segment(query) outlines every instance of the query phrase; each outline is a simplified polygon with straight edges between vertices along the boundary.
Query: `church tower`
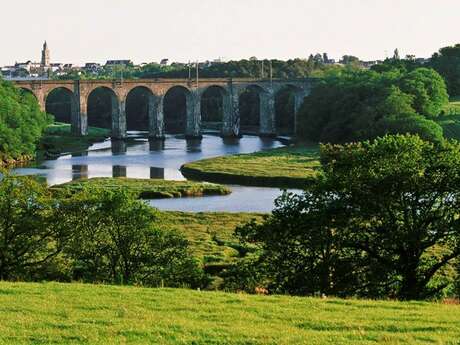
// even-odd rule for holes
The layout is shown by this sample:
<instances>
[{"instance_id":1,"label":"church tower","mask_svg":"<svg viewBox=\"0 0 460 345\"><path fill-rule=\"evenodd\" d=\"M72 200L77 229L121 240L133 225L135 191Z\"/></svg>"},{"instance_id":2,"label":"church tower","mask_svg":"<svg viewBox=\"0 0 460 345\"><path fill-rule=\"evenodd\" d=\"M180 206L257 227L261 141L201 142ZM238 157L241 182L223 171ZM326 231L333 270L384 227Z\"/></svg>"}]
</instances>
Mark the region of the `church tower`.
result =
<instances>
[{"instance_id":1,"label":"church tower","mask_svg":"<svg viewBox=\"0 0 460 345\"><path fill-rule=\"evenodd\" d=\"M42 53L41 63L42 67L46 67L50 65L50 51L48 47L47 42L45 41L43 46Z\"/></svg>"}]
</instances>

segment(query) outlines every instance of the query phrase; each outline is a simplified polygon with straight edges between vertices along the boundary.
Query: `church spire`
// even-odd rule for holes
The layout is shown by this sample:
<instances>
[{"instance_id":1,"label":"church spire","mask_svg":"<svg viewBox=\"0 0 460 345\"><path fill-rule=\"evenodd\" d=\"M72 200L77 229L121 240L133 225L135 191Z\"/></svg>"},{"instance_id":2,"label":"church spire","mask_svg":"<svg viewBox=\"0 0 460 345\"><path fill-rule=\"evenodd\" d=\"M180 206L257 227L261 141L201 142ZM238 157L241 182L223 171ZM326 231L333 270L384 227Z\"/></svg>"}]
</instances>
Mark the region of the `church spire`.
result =
<instances>
[{"instance_id":1,"label":"church spire","mask_svg":"<svg viewBox=\"0 0 460 345\"><path fill-rule=\"evenodd\" d=\"M47 43L46 39L43 45L42 56L41 60L41 64L44 68L45 67L50 65L50 51L47 44Z\"/></svg>"}]
</instances>

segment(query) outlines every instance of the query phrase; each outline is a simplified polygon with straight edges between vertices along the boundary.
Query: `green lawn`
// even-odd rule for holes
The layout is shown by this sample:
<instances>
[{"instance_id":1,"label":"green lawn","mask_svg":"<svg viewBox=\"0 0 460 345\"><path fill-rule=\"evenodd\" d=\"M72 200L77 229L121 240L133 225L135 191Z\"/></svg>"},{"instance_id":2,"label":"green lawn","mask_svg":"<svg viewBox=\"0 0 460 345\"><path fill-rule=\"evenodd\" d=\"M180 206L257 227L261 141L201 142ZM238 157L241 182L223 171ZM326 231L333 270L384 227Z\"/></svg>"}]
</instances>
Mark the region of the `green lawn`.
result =
<instances>
[{"instance_id":1,"label":"green lawn","mask_svg":"<svg viewBox=\"0 0 460 345\"><path fill-rule=\"evenodd\" d=\"M68 153L81 152L87 150L89 146L96 142L102 141L110 136L110 130L101 128L89 127L87 136L72 136L70 124L59 123L55 123L49 126L45 131L40 143L40 150L43 151L46 156L57 156L64 153Z\"/></svg>"},{"instance_id":2,"label":"green lawn","mask_svg":"<svg viewBox=\"0 0 460 345\"><path fill-rule=\"evenodd\" d=\"M219 157L186 164L181 169L184 175L189 178L217 182L232 183L245 185L266 186L294 188L302 188L312 180L317 175L320 168L319 155L319 150L317 146L311 147L290 147L258 152L256 153Z\"/></svg>"},{"instance_id":3,"label":"green lawn","mask_svg":"<svg viewBox=\"0 0 460 345\"><path fill-rule=\"evenodd\" d=\"M460 306L416 302L406 303L386 301L382 302L351 300L302 298L283 296L256 296L175 289L148 289L132 287L116 287L99 285L57 284L0 283L0 344L160 344L234 345L267 344L279 345L302 344L346 344L353 345L376 344L459 344L460 334Z\"/></svg>"},{"instance_id":4,"label":"green lawn","mask_svg":"<svg viewBox=\"0 0 460 345\"><path fill-rule=\"evenodd\" d=\"M65 193L72 193L81 190L86 187L97 187L105 189L111 189L126 190L131 192L141 199L157 199L168 198L195 197L207 195L226 195L231 193L230 189L224 186L210 183L202 183L187 181L167 181L159 179L143 179L125 178L121 177L119 178L100 178L84 179L73 181L67 183L52 187L52 191L57 191Z\"/></svg>"}]
</instances>

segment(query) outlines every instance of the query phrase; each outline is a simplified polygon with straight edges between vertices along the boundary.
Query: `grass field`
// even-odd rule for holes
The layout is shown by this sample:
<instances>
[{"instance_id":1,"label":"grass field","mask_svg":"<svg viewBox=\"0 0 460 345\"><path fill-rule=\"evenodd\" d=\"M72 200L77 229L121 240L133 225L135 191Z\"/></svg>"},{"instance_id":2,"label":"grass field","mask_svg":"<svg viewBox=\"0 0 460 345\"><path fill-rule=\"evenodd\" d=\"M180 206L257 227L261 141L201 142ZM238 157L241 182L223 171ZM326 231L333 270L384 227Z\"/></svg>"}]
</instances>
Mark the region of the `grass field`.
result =
<instances>
[{"instance_id":1,"label":"grass field","mask_svg":"<svg viewBox=\"0 0 460 345\"><path fill-rule=\"evenodd\" d=\"M231 193L230 189L224 186L210 183L202 183L187 181L168 181L157 179L145 179L121 178L97 178L76 180L67 183L52 187L52 190L56 191L74 193L86 187L97 187L105 189L112 189L125 190L131 192L141 199L157 199L168 198L195 197L207 195L226 195Z\"/></svg>"},{"instance_id":2,"label":"grass field","mask_svg":"<svg viewBox=\"0 0 460 345\"><path fill-rule=\"evenodd\" d=\"M267 344L279 345L302 344L316 345L325 344L363 345L372 344L460 344L460 306L414 302L410 303L327 299L299 298L283 296L255 296L174 289L152 289L72 284L55 284L0 283L0 344L160 344L234 345Z\"/></svg>"},{"instance_id":3,"label":"grass field","mask_svg":"<svg viewBox=\"0 0 460 345\"><path fill-rule=\"evenodd\" d=\"M161 227L168 229L175 229L184 235L190 242L193 253L199 259L206 265L218 266L227 264L235 261L239 255L239 244L237 240L233 235L236 227L247 223L253 219L258 220L262 220L263 215L254 213L197 213L175 212L161 212Z\"/></svg>"},{"instance_id":4,"label":"grass field","mask_svg":"<svg viewBox=\"0 0 460 345\"><path fill-rule=\"evenodd\" d=\"M436 119L436 122L441 125L444 131L444 136L447 138L460 140L460 97L455 97L451 99L449 104L444 107L443 111L443 115L442 115Z\"/></svg>"},{"instance_id":5,"label":"grass field","mask_svg":"<svg viewBox=\"0 0 460 345\"><path fill-rule=\"evenodd\" d=\"M70 124L56 123L47 128L41 140L40 145L41 151L44 151L45 156L57 156L64 153L68 153L81 152L87 150L89 146L96 142L103 140L110 136L110 130L101 128L89 127L88 130L88 135L83 137L72 135Z\"/></svg>"},{"instance_id":6,"label":"grass field","mask_svg":"<svg viewBox=\"0 0 460 345\"><path fill-rule=\"evenodd\" d=\"M244 185L267 186L286 188L302 188L312 180L317 175L320 168L318 146L313 147L290 147L258 152L256 153L219 157L186 164L181 169L183 173L187 178L217 182L232 183Z\"/></svg>"}]
</instances>

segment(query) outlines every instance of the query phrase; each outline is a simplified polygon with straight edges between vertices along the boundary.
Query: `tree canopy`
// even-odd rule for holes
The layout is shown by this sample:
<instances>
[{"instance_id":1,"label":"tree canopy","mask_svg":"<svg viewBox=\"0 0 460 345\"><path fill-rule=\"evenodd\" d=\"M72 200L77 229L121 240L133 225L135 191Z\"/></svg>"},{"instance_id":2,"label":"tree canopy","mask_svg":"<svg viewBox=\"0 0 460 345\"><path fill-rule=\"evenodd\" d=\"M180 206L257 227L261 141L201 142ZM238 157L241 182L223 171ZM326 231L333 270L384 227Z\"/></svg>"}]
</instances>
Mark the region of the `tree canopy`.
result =
<instances>
[{"instance_id":1,"label":"tree canopy","mask_svg":"<svg viewBox=\"0 0 460 345\"><path fill-rule=\"evenodd\" d=\"M460 95L460 44L455 44L457 45L441 48L439 52L434 54L431 59L430 64L440 75L442 75L446 82L448 87L449 93L452 96L456 96Z\"/></svg>"},{"instance_id":2,"label":"tree canopy","mask_svg":"<svg viewBox=\"0 0 460 345\"><path fill-rule=\"evenodd\" d=\"M460 224L458 218L458 209L460 205L460 144L456 142L431 143L414 136L396 135L344 146L328 144L321 147L321 158L324 174L319 180L301 195L287 193L277 201L273 214L262 224L251 223L237 231L242 240L260 245L261 255L257 264L265 274L271 290L278 293L307 294L323 293L341 296L394 297L402 299L422 299L435 296L454 283L453 278L449 276L447 267L460 257Z\"/></svg>"},{"instance_id":3,"label":"tree canopy","mask_svg":"<svg viewBox=\"0 0 460 345\"><path fill-rule=\"evenodd\" d=\"M429 140L440 140L442 136L442 128L431 119L439 114L443 105L448 102L445 83L435 71L424 68L416 69L408 73L395 69L380 73L375 71L352 69L347 68L342 70L329 73L312 91L310 95L306 98L298 116L299 127L298 132L299 137L314 141L340 143L370 139L387 134L408 133L415 133Z\"/></svg>"},{"instance_id":4,"label":"tree canopy","mask_svg":"<svg viewBox=\"0 0 460 345\"><path fill-rule=\"evenodd\" d=\"M36 145L45 127L51 122L51 118L41 111L37 101L31 93L17 89L10 83L0 79L0 163L12 159L17 159L25 155L32 155L35 151Z\"/></svg>"}]
</instances>

